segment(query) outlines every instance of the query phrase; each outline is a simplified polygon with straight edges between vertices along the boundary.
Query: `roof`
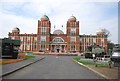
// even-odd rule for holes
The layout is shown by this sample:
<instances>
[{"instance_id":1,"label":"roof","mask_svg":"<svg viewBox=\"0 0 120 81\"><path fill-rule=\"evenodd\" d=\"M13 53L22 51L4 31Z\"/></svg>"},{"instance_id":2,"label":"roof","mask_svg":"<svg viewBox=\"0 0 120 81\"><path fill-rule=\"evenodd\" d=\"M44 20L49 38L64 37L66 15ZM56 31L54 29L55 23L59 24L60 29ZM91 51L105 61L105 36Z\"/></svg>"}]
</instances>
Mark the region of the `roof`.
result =
<instances>
[{"instance_id":1,"label":"roof","mask_svg":"<svg viewBox=\"0 0 120 81\"><path fill-rule=\"evenodd\" d=\"M44 15L41 17L41 20L49 20L48 16Z\"/></svg>"},{"instance_id":2,"label":"roof","mask_svg":"<svg viewBox=\"0 0 120 81\"><path fill-rule=\"evenodd\" d=\"M55 34L63 34L65 33L61 30L59 29L57 30L56 30L52 33Z\"/></svg>"},{"instance_id":3,"label":"roof","mask_svg":"<svg viewBox=\"0 0 120 81\"><path fill-rule=\"evenodd\" d=\"M20 32L19 28L17 27L16 27L12 29L12 32Z\"/></svg>"},{"instance_id":4,"label":"roof","mask_svg":"<svg viewBox=\"0 0 120 81\"><path fill-rule=\"evenodd\" d=\"M101 30L97 30L96 33L97 34L105 34L107 32L103 29L99 29Z\"/></svg>"},{"instance_id":5,"label":"roof","mask_svg":"<svg viewBox=\"0 0 120 81\"><path fill-rule=\"evenodd\" d=\"M71 17L67 20L70 21L76 21L76 17L74 16L69 16Z\"/></svg>"}]
</instances>

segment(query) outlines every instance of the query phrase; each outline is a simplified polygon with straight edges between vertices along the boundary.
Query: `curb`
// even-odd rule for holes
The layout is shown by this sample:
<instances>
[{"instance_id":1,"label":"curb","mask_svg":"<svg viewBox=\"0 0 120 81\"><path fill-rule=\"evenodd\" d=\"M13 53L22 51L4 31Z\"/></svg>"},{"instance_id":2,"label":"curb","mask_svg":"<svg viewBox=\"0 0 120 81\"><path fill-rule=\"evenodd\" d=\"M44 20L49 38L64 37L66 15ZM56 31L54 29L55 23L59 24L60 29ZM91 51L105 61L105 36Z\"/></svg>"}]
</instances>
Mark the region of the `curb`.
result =
<instances>
[{"instance_id":1,"label":"curb","mask_svg":"<svg viewBox=\"0 0 120 81\"><path fill-rule=\"evenodd\" d=\"M1 75L3 76L0 76L1 77L3 77L15 72L19 70L28 66L41 60L45 58L46 57L42 57L41 59L31 62L27 64L15 69L16 70L12 70L3 74Z\"/></svg>"},{"instance_id":2,"label":"curb","mask_svg":"<svg viewBox=\"0 0 120 81\"><path fill-rule=\"evenodd\" d=\"M101 76L106 79L110 79L108 77L98 72L87 66L73 59L72 60L81 65L84 67L85 67L90 70Z\"/></svg>"}]
</instances>

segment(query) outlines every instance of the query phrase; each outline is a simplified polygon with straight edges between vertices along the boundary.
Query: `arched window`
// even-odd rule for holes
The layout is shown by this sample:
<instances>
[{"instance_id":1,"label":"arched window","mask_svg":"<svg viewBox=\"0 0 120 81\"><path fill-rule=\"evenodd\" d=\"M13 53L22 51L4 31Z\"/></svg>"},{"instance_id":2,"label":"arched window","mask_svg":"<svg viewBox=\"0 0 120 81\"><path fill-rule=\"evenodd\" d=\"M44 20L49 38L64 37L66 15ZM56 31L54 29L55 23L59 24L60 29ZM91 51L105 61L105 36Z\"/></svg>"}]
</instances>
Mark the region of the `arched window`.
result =
<instances>
[{"instance_id":1,"label":"arched window","mask_svg":"<svg viewBox=\"0 0 120 81\"><path fill-rule=\"evenodd\" d=\"M51 42L57 43L61 43L65 41L60 37L58 37L52 40L54 41Z\"/></svg>"}]
</instances>

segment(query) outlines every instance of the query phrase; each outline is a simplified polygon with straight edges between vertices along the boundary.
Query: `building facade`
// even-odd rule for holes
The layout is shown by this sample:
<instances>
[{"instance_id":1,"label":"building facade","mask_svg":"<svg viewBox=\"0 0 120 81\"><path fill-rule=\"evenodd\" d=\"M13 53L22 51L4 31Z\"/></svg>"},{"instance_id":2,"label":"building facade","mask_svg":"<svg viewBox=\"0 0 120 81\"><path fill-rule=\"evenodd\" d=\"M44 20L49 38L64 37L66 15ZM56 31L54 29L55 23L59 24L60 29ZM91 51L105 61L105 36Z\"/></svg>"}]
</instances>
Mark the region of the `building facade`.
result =
<instances>
[{"instance_id":1,"label":"building facade","mask_svg":"<svg viewBox=\"0 0 120 81\"><path fill-rule=\"evenodd\" d=\"M102 46L107 50L107 37L108 37L104 30L105 29L101 29L96 32L96 35L80 35L79 28L80 28L79 23L80 25L79 21L77 21L76 17L72 16L68 19L66 26L66 34L61 30L55 30L52 35L51 32L51 23L48 17L49 16L44 15L39 21L38 19L38 27L37 34L20 34L20 29L16 27L14 28L13 29L11 33L10 31L8 35L10 39L22 40L21 41L21 45L19 49L21 50L19 51L40 51L38 50L53 52L63 53L72 52L79 52L81 53L85 51L88 45L89 46L95 44Z\"/></svg>"}]
</instances>

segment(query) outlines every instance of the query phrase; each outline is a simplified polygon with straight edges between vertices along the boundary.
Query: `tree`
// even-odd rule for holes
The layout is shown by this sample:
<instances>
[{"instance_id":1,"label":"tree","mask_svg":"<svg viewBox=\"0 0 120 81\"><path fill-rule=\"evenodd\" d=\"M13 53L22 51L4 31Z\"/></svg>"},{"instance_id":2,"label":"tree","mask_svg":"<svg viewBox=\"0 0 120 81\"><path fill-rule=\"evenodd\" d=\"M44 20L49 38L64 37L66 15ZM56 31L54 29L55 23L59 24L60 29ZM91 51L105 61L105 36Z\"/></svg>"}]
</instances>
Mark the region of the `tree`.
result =
<instances>
[{"instance_id":1,"label":"tree","mask_svg":"<svg viewBox=\"0 0 120 81\"><path fill-rule=\"evenodd\" d=\"M116 45L110 41L108 41L108 45L107 43L108 47L108 49L114 50L113 49L113 47Z\"/></svg>"}]
</instances>

